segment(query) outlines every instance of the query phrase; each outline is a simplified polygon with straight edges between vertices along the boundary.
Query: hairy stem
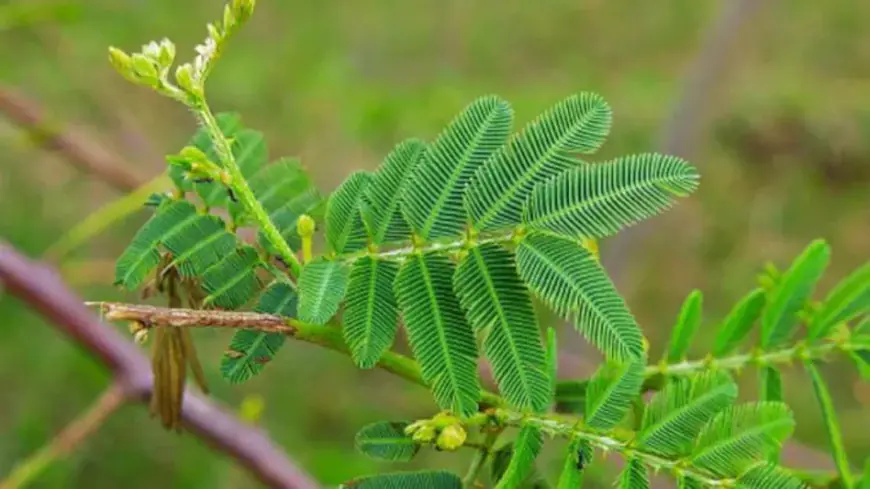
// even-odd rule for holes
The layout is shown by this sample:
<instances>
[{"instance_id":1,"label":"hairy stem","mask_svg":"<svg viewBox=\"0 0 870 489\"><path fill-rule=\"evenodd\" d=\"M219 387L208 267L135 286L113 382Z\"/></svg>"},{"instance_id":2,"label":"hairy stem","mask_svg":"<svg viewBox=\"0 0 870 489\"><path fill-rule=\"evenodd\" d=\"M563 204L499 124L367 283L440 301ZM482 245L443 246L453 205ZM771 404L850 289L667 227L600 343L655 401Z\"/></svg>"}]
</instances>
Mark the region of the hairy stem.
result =
<instances>
[{"instance_id":1,"label":"hairy stem","mask_svg":"<svg viewBox=\"0 0 870 489\"><path fill-rule=\"evenodd\" d=\"M686 461L681 459L670 459L631 445L633 432L626 430L615 431L608 435L587 431L583 428L582 424L570 420L566 421L553 415L523 414L508 410L500 409L498 414L508 425L517 427L532 426L552 435L572 439L582 439L604 452L613 451L635 458L654 470L665 470L677 475L688 476L698 481L705 487L734 487L734 480L729 478L721 478L707 471L688 465Z\"/></svg>"},{"instance_id":2,"label":"hairy stem","mask_svg":"<svg viewBox=\"0 0 870 489\"><path fill-rule=\"evenodd\" d=\"M88 410L69 424L47 445L14 468L10 476L0 484L0 489L16 489L24 487L40 474L49 465L56 460L69 454L100 427L107 418L123 405L127 397L121 384L115 383L110 386Z\"/></svg>"},{"instance_id":3,"label":"hairy stem","mask_svg":"<svg viewBox=\"0 0 870 489\"><path fill-rule=\"evenodd\" d=\"M237 164L233 155L230 143L222 132L215 117L204 98L193 106L194 111L208 132L224 169L229 173L231 180L229 184L237 197L252 215L267 238L279 253L281 257L289 267L294 276L298 276L302 266L293 251L282 237L279 231L254 194Z\"/></svg>"},{"instance_id":4,"label":"hairy stem","mask_svg":"<svg viewBox=\"0 0 870 489\"><path fill-rule=\"evenodd\" d=\"M838 350L846 352L867 349L866 345L853 343L847 339L811 343L799 342L786 348L770 351L757 351L718 358L710 356L701 360L679 362L679 363L648 366L645 372L647 378L659 375L671 377L678 376L686 376L708 370L717 370L739 371L752 365L763 366L781 364L791 364L798 361L823 359L832 353Z\"/></svg>"}]
</instances>

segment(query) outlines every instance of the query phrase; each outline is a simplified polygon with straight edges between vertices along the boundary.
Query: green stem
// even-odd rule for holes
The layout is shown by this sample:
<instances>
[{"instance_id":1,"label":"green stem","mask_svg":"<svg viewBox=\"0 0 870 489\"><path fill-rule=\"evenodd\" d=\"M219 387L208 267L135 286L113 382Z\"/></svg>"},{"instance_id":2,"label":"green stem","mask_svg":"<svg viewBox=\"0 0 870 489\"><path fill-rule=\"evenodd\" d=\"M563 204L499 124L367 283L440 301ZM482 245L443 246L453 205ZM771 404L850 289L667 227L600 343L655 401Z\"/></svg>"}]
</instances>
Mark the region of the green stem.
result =
<instances>
[{"instance_id":1,"label":"green stem","mask_svg":"<svg viewBox=\"0 0 870 489\"><path fill-rule=\"evenodd\" d=\"M529 426L534 426L546 433L570 439L580 439L605 452L613 451L640 461L656 471L661 470L669 471L675 476L688 476L698 481L705 487L718 487L723 488L734 487L735 481L730 478L721 478L710 472L689 465L687 461L682 459L669 459L635 446L631 443L634 433L629 430L617 430L607 435L585 430L581 423L563 420L555 415L523 414L501 408L497 414L507 425L516 427Z\"/></svg>"},{"instance_id":2,"label":"green stem","mask_svg":"<svg viewBox=\"0 0 870 489\"><path fill-rule=\"evenodd\" d=\"M298 277L301 269L301 264L270 218L268 214L256 198L236 162L232 153L231 145L220 129L217 121L204 98L193 106L194 111L208 132L223 166L231 178L230 186L247 211L251 213L266 237L279 253L281 257L289 266L293 275Z\"/></svg>"},{"instance_id":3,"label":"green stem","mask_svg":"<svg viewBox=\"0 0 870 489\"><path fill-rule=\"evenodd\" d=\"M488 432L480 448L475 452L468 470L463 480L463 488L469 489L474 487L476 481L480 473L484 467L491 454L491 450L502 431L503 430L494 430Z\"/></svg>"},{"instance_id":4,"label":"green stem","mask_svg":"<svg viewBox=\"0 0 870 489\"><path fill-rule=\"evenodd\" d=\"M716 370L733 371L738 372L750 366L789 365L804 360L820 360L837 351L847 352L868 350L868 345L861 343L854 343L847 341L826 341L809 344L802 342L779 350L764 352L745 353L719 358L708 357L700 360L679 362L670 364L666 363L647 366L645 370L646 379L643 386L643 391L653 391L660 390L667 378L690 376L703 371ZM588 383L588 379L577 381L561 381L560 384L577 384L576 389L582 390Z\"/></svg>"},{"instance_id":5,"label":"green stem","mask_svg":"<svg viewBox=\"0 0 870 489\"><path fill-rule=\"evenodd\" d=\"M766 352L761 351L741 354L720 358L709 357L701 360L648 366L644 372L647 377L662 375L669 377L686 376L699 372L713 369L733 371L739 371L749 366L786 365L803 360L812 360L823 359L829 354L837 350L846 352L866 349L865 345L852 343L847 340L838 342L832 341L827 341L810 344L800 342L787 348Z\"/></svg>"},{"instance_id":6,"label":"green stem","mask_svg":"<svg viewBox=\"0 0 870 489\"><path fill-rule=\"evenodd\" d=\"M319 345L326 348L345 354L349 354L350 350L346 343L340 328L336 324L318 325L309 324L291 318L286 322L296 330L290 336L298 340ZM418 362L404 355L390 351L385 353L377 364L378 367L413 383L426 387L429 387L424 380ZM482 389L481 394L482 404L492 407L504 406L504 401L500 396Z\"/></svg>"}]
</instances>

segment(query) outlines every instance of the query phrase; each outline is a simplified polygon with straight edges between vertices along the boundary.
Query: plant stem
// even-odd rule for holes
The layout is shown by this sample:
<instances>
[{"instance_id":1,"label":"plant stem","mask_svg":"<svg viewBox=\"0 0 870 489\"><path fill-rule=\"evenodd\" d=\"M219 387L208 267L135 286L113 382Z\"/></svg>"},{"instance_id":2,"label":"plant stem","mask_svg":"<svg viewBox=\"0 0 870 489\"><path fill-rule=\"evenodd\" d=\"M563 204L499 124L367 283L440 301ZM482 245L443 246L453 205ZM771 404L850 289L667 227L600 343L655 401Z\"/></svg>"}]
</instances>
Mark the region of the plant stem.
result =
<instances>
[{"instance_id":1,"label":"plant stem","mask_svg":"<svg viewBox=\"0 0 870 489\"><path fill-rule=\"evenodd\" d=\"M220 159L222 167L227 171L231 178L230 186L247 211L251 213L266 237L279 253L280 257L286 262L294 276L298 277L301 269L301 265L297 257L284 239L275 225L252 191L236 162L229 142L222 132L204 97L192 107L198 117L208 132Z\"/></svg>"},{"instance_id":2,"label":"plant stem","mask_svg":"<svg viewBox=\"0 0 870 489\"><path fill-rule=\"evenodd\" d=\"M671 472L675 475L684 475L695 479L705 487L733 487L735 480L728 478L721 478L707 471L690 466L684 459L669 459L631 445L633 432L626 430L618 430L609 435L601 434L585 430L581 423L565 421L556 416L535 414L523 414L500 408L499 415L508 425L517 427L528 426L534 426L545 432L556 436L586 440L593 446L605 452L614 451L634 458L655 470L665 470Z\"/></svg>"},{"instance_id":3,"label":"plant stem","mask_svg":"<svg viewBox=\"0 0 870 489\"><path fill-rule=\"evenodd\" d=\"M761 351L757 352L740 354L719 358L710 357L700 360L648 366L644 372L647 377L662 375L671 377L691 375L700 371L715 369L734 371L739 371L751 365L762 366L776 364L788 364L805 359L822 359L828 354L838 349L845 351L864 348L860 345L844 342L840 343L828 341L808 344L802 342L783 349L766 352Z\"/></svg>"},{"instance_id":4,"label":"plant stem","mask_svg":"<svg viewBox=\"0 0 870 489\"><path fill-rule=\"evenodd\" d=\"M478 477L485 465L491 454L491 450L503 430L494 430L488 432L482 444L475 453L472 459L471 464L463 480L463 488L469 489L474 487Z\"/></svg>"},{"instance_id":5,"label":"plant stem","mask_svg":"<svg viewBox=\"0 0 870 489\"><path fill-rule=\"evenodd\" d=\"M88 410L69 424L47 445L15 467L9 477L0 485L0 489L16 489L24 487L42 472L49 465L54 461L68 454L74 449L85 439L96 431L110 415L116 411L124 402L126 398L123 387L117 383L111 385Z\"/></svg>"}]
</instances>

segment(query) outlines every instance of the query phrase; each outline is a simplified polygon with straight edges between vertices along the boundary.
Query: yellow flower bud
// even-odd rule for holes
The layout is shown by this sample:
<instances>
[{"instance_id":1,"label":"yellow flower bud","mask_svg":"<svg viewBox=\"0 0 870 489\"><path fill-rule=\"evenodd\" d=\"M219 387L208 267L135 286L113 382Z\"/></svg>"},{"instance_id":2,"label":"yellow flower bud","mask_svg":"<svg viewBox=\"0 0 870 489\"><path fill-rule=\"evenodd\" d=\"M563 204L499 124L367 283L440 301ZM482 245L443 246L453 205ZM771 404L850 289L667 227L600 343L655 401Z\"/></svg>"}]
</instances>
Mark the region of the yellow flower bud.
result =
<instances>
[{"instance_id":1,"label":"yellow flower bud","mask_svg":"<svg viewBox=\"0 0 870 489\"><path fill-rule=\"evenodd\" d=\"M297 233L302 237L308 237L314 234L316 226L314 219L307 215L304 214L298 217L296 224L297 228Z\"/></svg>"},{"instance_id":2,"label":"yellow flower bud","mask_svg":"<svg viewBox=\"0 0 870 489\"><path fill-rule=\"evenodd\" d=\"M189 62L181 65L176 69L175 78L178 85L183 91L193 95L201 95L201 90L198 83L197 84L194 78L193 67Z\"/></svg>"},{"instance_id":3,"label":"yellow flower bud","mask_svg":"<svg viewBox=\"0 0 870 489\"><path fill-rule=\"evenodd\" d=\"M444 428L438 436L436 444L439 449L447 451L452 451L457 449L463 445L467 437L467 433L461 425L457 424L453 424Z\"/></svg>"},{"instance_id":4,"label":"yellow flower bud","mask_svg":"<svg viewBox=\"0 0 870 489\"><path fill-rule=\"evenodd\" d=\"M434 427L428 424L420 427L413 433L412 438L415 442L422 443L429 443L435 439L436 435L436 431Z\"/></svg>"},{"instance_id":5,"label":"yellow flower bud","mask_svg":"<svg viewBox=\"0 0 870 489\"><path fill-rule=\"evenodd\" d=\"M114 47L109 47L109 60L113 67L123 76L129 80L136 81L133 72L131 57L123 51Z\"/></svg>"},{"instance_id":6,"label":"yellow flower bud","mask_svg":"<svg viewBox=\"0 0 870 489\"><path fill-rule=\"evenodd\" d=\"M168 39L164 37L159 44L159 50L157 60L161 67L165 69L169 68L175 59L176 51L175 45Z\"/></svg>"},{"instance_id":7,"label":"yellow flower bud","mask_svg":"<svg viewBox=\"0 0 870 489\"><path fill-rule=\"evenodd\" d=\"M245 22L253 13L255 6L255 0L233 0L231 6L232 13L235 19L235 22L240 23Z\"/></svg>"},{"instance_id":8,"label":"yellow flower bud","mask_svg":"<svg viewBox=\"0 0 870 489\"><path fill-rule=\"evenodd\" d=\"M140 81L153 86L157 85L158 79L158 70L155 61L140 53L132 54L132 68L133 72Z\"/></svg>"}]
</instances>

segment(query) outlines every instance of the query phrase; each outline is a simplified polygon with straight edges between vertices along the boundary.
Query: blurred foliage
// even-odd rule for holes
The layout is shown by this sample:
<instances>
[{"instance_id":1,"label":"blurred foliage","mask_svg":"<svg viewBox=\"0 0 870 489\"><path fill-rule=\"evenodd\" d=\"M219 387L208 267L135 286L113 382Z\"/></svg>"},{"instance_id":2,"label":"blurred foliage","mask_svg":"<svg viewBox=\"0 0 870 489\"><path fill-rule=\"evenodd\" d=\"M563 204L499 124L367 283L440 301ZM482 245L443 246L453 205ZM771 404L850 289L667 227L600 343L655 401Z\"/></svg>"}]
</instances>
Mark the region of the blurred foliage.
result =
<instances>
[{"instance_id":1,"label":"blurred foliage","mask_svg":"<svg viewBox=\"0 0 870 489\"><path fill-rule=\"evenodd\" d=\"M210 99L218 111L239 111L248 126L264 131L273 155L299 155L323 190L331 190L350 170L374 168L394 143L408 136L432 137L455 112L476 96L495 92L513 101L519 126L566 94L586 89L602 93L613 107L616 128L599 157L651 150L681 88L681 78L722 2L709 0L601 1L450 0L326 2L261 2L251 24L236 39L210 81ZM630 274L619 286L659 355L684 296L693 288L704 290L707 317L719 318L750 285L764 261L783 263L816 236L828 240L836 257L820 287L822 291L867 259L870 240L867 197L870 184L870 103L865 82L870 74L870 36L862 19L870 18L870 3L847 0L794 0L766 5L740 34L727 78L702 109L712 119L692 160L700 169L703 183L694 198L650 223L654 232L630 249ZM214 14L215 1L93 0L74 2L17 0L0 5L0 81L41 102L55 119L89 127L87 133L152 177L164 168L158 156L177 151L194 130L180 106L118 78L105 59L110 43L129 50L165 34L187 51L205 35L199 27ZM353 433L372 420L429 416L434 408L427 392L381 372L358 371L346 357L295 342L269 371L244 386L232 387L221 381L217 366L229 332L198 331L196 337L216 397L236 407L251 393L262 394L265 406L260 422L289 453L326 485L391 467L353 452ZM4 385L0 418L0 474L43 444L96 396L108 379L98 366L17 301L0 296L0 385ZM139 406L123 409L75 456L52 467L32 488L252 487L230 462L191 438L162 432ZM66 165L62 158L37 148L0 115L0 237L38 256L71 226L119 194ZM867 424L868 387L857 385L853 369L845 362L825 366L825 377L841 379L832 391L844 427ZM804 377L785 378L786 400L796 409L798 439L824 448L824 430L809 388L795 388ZM114 259L147 215L144 211L72 254L77 261ZM111 269L76 267L90 275L69 277L83 296L93 299L136 299L111 289ZM407 468L426 466L462 470L465 456L426 453ZM865 454L870 448L867 430L846 430L846 448ZM579 348L584 345L562 334L560 345ZM555 457L546 464L554 475L562 461ZM596 471L595 478L608 482L614 473Z\"/></svg>"}]
</instances>

